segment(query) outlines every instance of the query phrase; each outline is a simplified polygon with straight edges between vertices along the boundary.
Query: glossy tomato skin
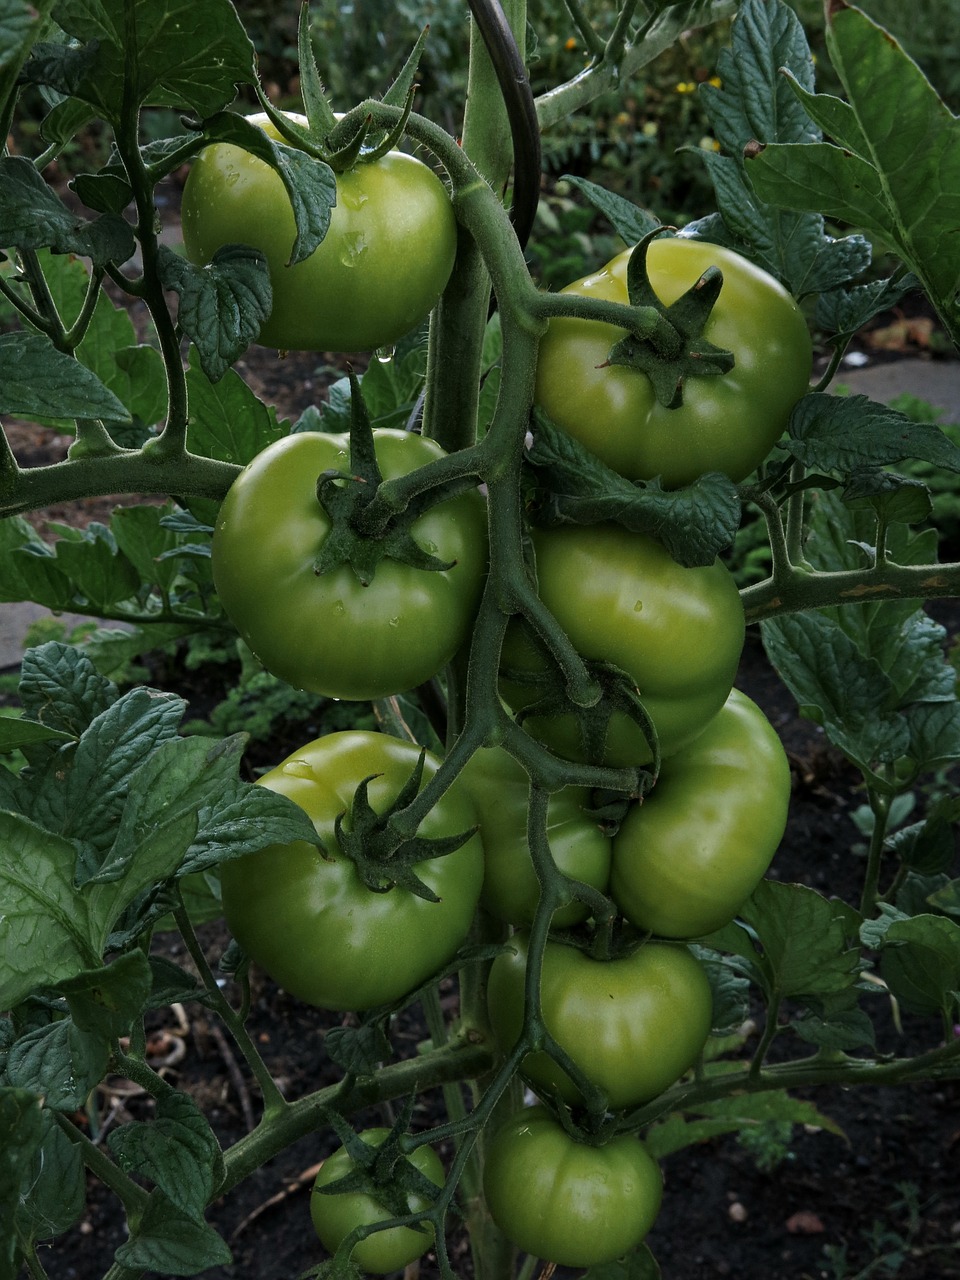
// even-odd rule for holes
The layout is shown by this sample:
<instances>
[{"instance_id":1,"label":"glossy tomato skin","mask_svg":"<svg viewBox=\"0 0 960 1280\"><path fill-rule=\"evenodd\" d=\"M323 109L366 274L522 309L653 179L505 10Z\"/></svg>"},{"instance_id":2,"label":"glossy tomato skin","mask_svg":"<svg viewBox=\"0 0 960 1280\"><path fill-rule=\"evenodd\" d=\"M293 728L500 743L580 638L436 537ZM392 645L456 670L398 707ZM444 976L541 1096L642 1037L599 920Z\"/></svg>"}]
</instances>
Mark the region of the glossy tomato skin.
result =
<instances>
[{"instance_id":1,"label":"glossy tomato skin","mask_svg":"<svg viewBox=\"0 0 960 1280\"><path fill-rule=\"evenodd\" d=\"M356 1167L346 1148L341 1148L324 1160L316 1177L310 1207L314 1229L326 1249L333 1255L346 1236L358 1226L372 1224L394 1216L371 1195L361 1192L322 1194L318 1191L345 1176ZM410 1227L391 1227L366 1237L354 1247L350 1257L364 1272L381 1275L402 1269L426 1252L433 1242L433 1229L428 1224L422 1232ZM431 1147L423 1145L416 1148L408 1157L417 1169L440 1189L446 1176L439 1156ZM386 1128L376 1127L362 1131L358 1136L369 1146L380 1146L391 1132ZM419 1195L409 1195L408 1202L410 1211L415 1212L428 1207L427 1201Z\"/></svg>"},{"instance_id":2,"label":"glossy tomato skin","mask_svg":"<svg viewBox=\"0 0 960 1280\"><path fill-rule=\"evenodd\" d=\"M712 1025L712 997L709 981L702 966L684 945L649 941L630 954L600 961L573 947L550 940L545 949L541 978L541 1007L546 1028L592 1083L605 1090L610 1110L628 1109L658 1096L690 1068L702 1050ZM522 1025L528 937L518 932L492 964L488 986L488 1010L496 1042L506 1054L518 1041ZM581 1097L571 1078L543 1051L526 1056L521 1069L535 1090L545 1093L555 1090L571 1105Z\"/></svg>"},{"instance_id":3,"label":"glossy tomato skin","mask_svg":"<svg viewBox=\"0 0 960 1280\"><path fill-rule=\"evenodd\" d=\"M328 232L314 253L304 261L288 267L296 233L294 217L282 180L269 165L233 144L213 144L205 149L191 167L182 198L182 231L186 252L192 262L205 266L224 244L246 244L262 251L267 258L273 292L273 308L258 337L260 344L284 349L367 351L389 346L418 325L434 307L451 273L456 249L456 224L449 195L438 175L416 158L393 150L375 162L361 164L336 176L337 197ZM282 139L264 114L249 118L277 141Z\"/></svg>"},{"instance_id":4,"label":"glossy tomato skin","mask_svg":"<svg viewBox=\"0 0 960 1280\"><path fill-rule=\"evenodd\" d=\"M611 893L626 918L641 929L668 938L692 938L706 935L732 919L768 868L785 830L791 786L789 764L776 731L756 704L739 690L732 691L725 705L693 742L664 762L653 791L629 810L615 837Z\"/></svg>"},{"instance_id":5,"label":"glossy tomato skin","mask_svg":"<svg viewBox=\"0 0 960 1280\"><path fill-rule=\"evenodd\" d=\"M662 1195L662 1179L658 1165L638 1138L630 1134L619 1135L599 1147L575 1140L543 1107L530 1107L508 1118L489 1141L484 1162L484 1193L491 1216L508 1240L530 1255L568 1267L586 1267L612 1261L624 1255L647 1235L659 1212Z\"/></svg>"},{"instance_id":6,"label":"glossy tomato skin","mask_svg":"<svg viewBox=\"0 0 960 1280\"><path fill-rule=\"evenodd\" d=\"M341 853L335 835L335 818L351 809L359 782L369 777L368 801L378 814L386 810L410 777L419 757L419 747L385 734L358 730L330 734L299 749L258 781L295 802L308 813L324 843L325 854L306 842L278 845L221 864L222 905L229 929L249 957L289 993L312 1005L341 1011L369 1009L397 1000L431 976L452 957L469 930L483 881L483 853L478 835L452 853L417 864L416 873L441 901L430 902L405 889L371 890L361 880L354 864ZM423 821L417 834L427 837L455 835L477 825L472 803L455 783ZM439 761L427 754L422 785L436 772Z\"/></svg>"},{"instance_id":7,"label":"glossy tomato skin","mask_svg":"<svg viewBox=\"0 0 960 1280\"><path fill-rule=\"evenodd\" d=\"M609 662L631 675L659 735L661 754L668 757L693 740L725 703L735 677L744 640L744 613L732 574L718 561L707 567L683 568L655 540L610 524L536 530L533 535L540 597L584 658ZM625 767L647 764L653 758L639 727L620 711L611 718L603 761L592 762ZM565 759L585 760L574 716L530 716L523 727ZM543 670L543 660L516 624L511 623L503 650L503 668ZM535 698L529 687L504 679L500 687L506 701L516 712Z\"/></svg>"},{"instance_id":8,"label":"glossy tomato skin","mask_svg":"<svg viewBox=\"0 0 960 1280\"><path fill-rule=\"evenodd\" d=\"M512 925L531 925L541 892L527 842L528 778L522 766L503 748L482 748L473 755L458 778L474 800L484 851L485 871L481 903L492 915ZM586 810L591 796L587 788L568 787L549 796L546 831L554 859L560 871L605 893L609 878L612 842ZM557 909L552 916L552 927L565 928L586 918L590 910L582 903L575 901Z\"/></svg>"},{"instance_id":9,"label":"glossy tomato skin","mask_svg":"<svg viewBox=\"0 0 960 1280\"><path fill-rule=\"evenodd\" d=\"M540 344L535 398L550 418L614 470L631 480L648 480L660 475L665 488L681 487L707 472L722 472L739 482L765 458L783 431L793 405L808 389L812 360L811 342L803 315L789 294L767 273L730 250L704 242L677 237L656 239L649 247L647 262L653 289L665 304L674 302L713 264L723 272L723 286L703 333L707 340L735 355L735 367L724 375L686 378L681 407L670 409L658 403L645 373L607 363L610 349L626 332L614 326L567 317L554 318ZM626 304L628 249L597 273L577 281L561 292Z\"/></svg>"},{"instance_id":10,"label":"glossy tomato skin","mask_svg":"<svg viewBox=\"0 0 960 1280\"><path fill-rule=\"evenodd\" d=\"M327 469L349 472L349 438L345 435L304 432L288 435L261 451L235 480L219 510L212 547L214 581L223 607L254 654L269 671L296 687L331 697L364 700L401 692L431 678L446 664L467 637L482 588L487 559L486 508L478 491L470 491L435 505L417 519L410 532L423 549L454 566L443 571L420 570L393 560L382 560L370 585L364 587L348 565L317 576L313 563L331 528L330 520L316 497L316 478ZM377 457L384 479L404 474L444 454L437 444L412 433L386 429L373 432Z\"/></svg>"}]
</instances>

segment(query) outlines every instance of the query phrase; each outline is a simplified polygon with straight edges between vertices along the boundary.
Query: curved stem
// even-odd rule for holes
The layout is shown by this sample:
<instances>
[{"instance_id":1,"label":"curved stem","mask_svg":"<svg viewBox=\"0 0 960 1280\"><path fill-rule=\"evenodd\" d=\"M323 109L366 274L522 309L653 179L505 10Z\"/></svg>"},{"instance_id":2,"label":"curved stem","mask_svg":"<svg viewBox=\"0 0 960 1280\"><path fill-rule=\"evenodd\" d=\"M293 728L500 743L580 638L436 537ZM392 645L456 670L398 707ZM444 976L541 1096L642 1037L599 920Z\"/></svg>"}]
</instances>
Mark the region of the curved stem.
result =
<instances>
[{"instance_id":1,"label":"curved stem","mask_svg":"<svg viewBox=\"0 0 960 1280\"><path fill-rule=\"evenodd\" d=\"M769 578L741 592L748 623L806 609L889 600L926 600L960 595L960 562L937 565L904 566L887 562L873 569L817 572L795 567L778 579Z\"/></svg>"}]
</instances>

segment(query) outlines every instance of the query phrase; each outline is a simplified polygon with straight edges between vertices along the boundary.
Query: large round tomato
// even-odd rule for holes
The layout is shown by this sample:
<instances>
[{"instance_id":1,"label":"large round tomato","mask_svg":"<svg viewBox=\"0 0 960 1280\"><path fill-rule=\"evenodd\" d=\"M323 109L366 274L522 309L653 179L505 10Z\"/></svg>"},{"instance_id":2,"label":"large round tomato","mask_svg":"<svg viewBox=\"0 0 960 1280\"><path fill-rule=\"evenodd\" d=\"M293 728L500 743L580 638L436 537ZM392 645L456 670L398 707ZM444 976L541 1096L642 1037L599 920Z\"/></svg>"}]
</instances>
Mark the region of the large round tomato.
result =
<instances>
[{"instance_id":1,"label":"large round tomato","mask_svg":"<svg viewBox=\"0 0 960 1280\"><path fill-rule=\"evenodd\" d=\"M546 1028L591 1082L605 1091L610 1110L629 1109L662 1093L691 1067L705 1045L712 1021L712 992L704 969L687 948L676 943L646 942L631 953L601 961L573 947L550 941L545 948L541 977L541 1009ZM496 1041L505 1054L516 1044L522 1028L528 938L518 933L492 964L488 987L488 1009ZM536 1091L558 1091L565 1100L574 1104L581 1095L569 1076L544 1050L525 1056L521 1069Z\"/></svg>"},{"instance_id":2,"label":"large round tomato","mask_svg":"<svg viewBox=\"0 0 960 1280\"><path fill-rule=\"evenodd\" d=\"M744 639L744 615L737 588L729 571L718 561L707 567L683 568L654 540L612 525L568 526L533 533L540 597L584 658L612 663L631 676L658 733L662 755L669 756L691 741L722 707L733 684ZM651 762L651 754L640 728L624 713L616 711L610 721L603 764L628 767ZM585 759L574 715L526 717L523 727L565 758ZM504 669L543 671L545 662L516 623L511 623L503 652ZM504 680L502 693L514 711L529 705L537 695L529 685Z\"/></svg>"},{"instance_id":3,"label":"large round tomato","mask_svg":"<svg viewBox=\"0 0 960 1280\"><path fill-rule=\"evenodd\" d=\"M541 892L527 840L528 778L522 766L503 748L478 749L459 776L474 800L484 852L485 870L481 904L501 920L517 925L531 924ZM554 861L562 872L603 892L608 884L612 842L586 810L590 795L586 788L568 787L549 796L547 816L547 834ZM587 917L589 910L585 904L575 901L557 909L552 916L552 927L567 927Z\"/></svg>"},{"instance_id":4,"label":"large round tomato","mask_svg":"<svg viewBox=\"0 0 960 1280\"><path fill-rule=\"evenodd\" d=\"M811 342L803 316L789 294L771 276L732 251L704 242L677 237L656 239L648 247L647 262L652 288L667 305L687 291L712 264L723 272L723 285L703 332L704 339L734 354L734 368L723 375L690 377L684 382L682 405L671 409L659 403L645 373L607 363L610 350L626 333L613 325L569 317L553 318L541 342L536 385L536 400L556 424L578 439L611 468L632 480L647 480L659 475L667 488L688 484L705 472L722 472L740 481L764 459L782 433L793 405L807 391L811 370ZM626 304L628 250L614 258L605 268L568 286L563 292Z\"/></svg>"},{"instance_id":5,"label":"large round tomato","mask_svg":"<svg viewBox=\"0 0 960 1280\"><path fill-rule=\"evenodd\" d=\"M664 762L656 784L641 804L632 805L615 837L611 892L625 916L640 928L670 938L694 938L714 931L732 918L766 871L784 833L790 794L790 767L777 734L760 709L742 693L734 689L724 706L694 741Z\"/></svg>"},{"instance_id":6,"label":"large round tomato","mask_svg":"<svg viewBox=\"0 0 960 1280\"><path fill-rule=\"evenodd\" d=\"M529 1255L570 1267L586 1267L616 1260L645 1238L659 1213L663 1182L658 1165L636 1135L618 1135L598 1147L575 1139L542 1107L530 1107L510 1117L496 1132L488 1144L484 1165L484 1194L491 1216L506 1238Z\"/></svg>"},{"instance_id":7,"label":"large round tomato","mask_svg":"<svg viewBox=\"0 0 960 1280\"><path fill-rule=\"evenodd\" d=\"M440 901L430 901L390 882L389 863L384 864L382 886L368 887L338 845L334 822L342 814L345 829L352 829L351 812L358 784L369 778L368 801L377 814L388 809L412 774L420 755L418 746L377 732L347 731L328 735L301 748L260 779L260 784L293 800L308 813L324 843L324 852L305 842L275 845L221 864L222 900L228 927L244 951L282 987L307 1003L335 1010L362 1010L390 1003L414 989L450 960L469 930L483 881L483 851L476 834L456 851L415 864L416 874ZM459 834L477 825L471 800L454 784L423 820L417 836L436 838ZM439 761L427 754L421 786L435 774Z\"/></svg>"},{"instance_id":8,"label":"large round tomato","mask_svg":"<svg viewBox=\"0 0 960 1280\"><path fill-rule=\"evenodd\" d=\"M370 586L363 586L349 565L317 575L314 563L332 525L316 494L317 477L326 470L349 471L349 440L345 434L293 433L262 450L235 480L219 510L212 548L214 581L224 609L257 658L270 671L296 687L335 698L370 699L404 691L434 676L466 639L482 587L487 551L485 503L477 491L470 491L437 504L415 520L410 533L422 549L453 566L444 570L422 570L388 558L380 562ZM439 445L411 433L385 429L374 432L377 457L384 479L402 475L443 455Z\"/></svg>"},{"instance_id":9,"label":"large round tomato","mask_svg":"<svg viewBox=\"0 0 960 1280\"><path fill-rule=\"evenodd\" d=\"M345 1148L341 1148L324 1160L316 1177L310 1206L313 1225L322 1243L332 1255L340 1244L356 1227L370 1225L396 1216L367 1192L322 1193L321 1189L354 1171L355 1163ZM365 1272L382 1275L402 1269L422 1255L433 1244L433 1230L428 1224L422 1231L410 1227L390 1227L367 1236L353 1248L351 1260ZM419 1171L439 1188L443 1186L445 1175L439 1156L430 1146L420 1145L407 1157ZM390 1131L386 1128L370 1128L357 1135L369 1146L378 1147L384 1142ZM428 1202L419 1194L409 1194L408 1199L409 1212L418 1212L428 1207Z\"/></svg>"},{"instance_id":10,"label":"large round tomato","mask_svg":"<svg viewBox=\"0 0 960 1280\"><path fill-rule=\"evenodd\" d=\"M361 164L336 176L337 200L325 238L308 259L288 267L296 233L294 217L283 182L270 165L233 144L215 144L207 147L193 164L184 187L182 202L182 234L189 259L205 266L219 249L230 243L251 245L266 255L273 291L273 308L259 335L258 342L281 349L365 351L391 345L421 322L434 307L450 275L456 251L456 224L449 195L436 173L414 157L393 150L377 161ZM250 118L277 141L280 136L264 114Z\"/></svg>"}]
</instances>

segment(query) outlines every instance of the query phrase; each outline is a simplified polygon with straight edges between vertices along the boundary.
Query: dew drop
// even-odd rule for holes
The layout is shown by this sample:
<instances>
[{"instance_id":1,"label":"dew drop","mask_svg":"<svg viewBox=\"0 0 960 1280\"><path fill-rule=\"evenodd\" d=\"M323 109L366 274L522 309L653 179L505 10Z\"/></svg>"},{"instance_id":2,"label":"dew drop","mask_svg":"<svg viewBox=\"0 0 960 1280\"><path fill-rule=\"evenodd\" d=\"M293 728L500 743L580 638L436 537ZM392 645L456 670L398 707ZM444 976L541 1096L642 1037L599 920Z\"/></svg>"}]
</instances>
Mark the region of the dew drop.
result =
<instances>
[{"instance_id":1,"label":"dew drop","mask_svg":"<svg viewBox=\"0 0 960 1280\"><path fill-rule=\"evenodd\" d=\"M345 610L345 606L342 600L338 600L333 604L332 608L335 615L340 616L344 614Z\"/></svg>"},{"instance_id":2,"label":"dew drop","mask_svg":"<svg viewBox=\"0 0 960 1280\"><path fill-rule=\"evenodd\" d=\"M634 606L634 611L638 613L642 612L643 606L642 600L637 600Z\"/></svg>"},{"instance_id":3,"label":"dew drop","mask_svg":"<svg viewBox=\"0 0 960 1280\"><path fill-rule=\"evenodd\" d=\"M388 364L393 360L395 352L395 346L389 345L377 349L376 353L376 357L379 363L384 364Z\"/></svg>"},{"instance_id":4,"label":"dew drop","mask_svg":"<svg viewBox=\"0 0 960 1280\"><path fill-rule=\"evenodd\" d=\"M394 617L389 620L389 626L392 628L397 628L400 624L400 617Z\"/></svg>"},{"instance_id":5,"label":"dew drop","mask_svg":"<svg viewBox=\"0 0 960 1280\"><path fill-rule=\"evenodd\" d=\"M283 763L281 767L281 771L284 775L301 778L311 778L313 775L312 767L308 761L300 759L292 759Z\"/></svg>"}]
</instances>

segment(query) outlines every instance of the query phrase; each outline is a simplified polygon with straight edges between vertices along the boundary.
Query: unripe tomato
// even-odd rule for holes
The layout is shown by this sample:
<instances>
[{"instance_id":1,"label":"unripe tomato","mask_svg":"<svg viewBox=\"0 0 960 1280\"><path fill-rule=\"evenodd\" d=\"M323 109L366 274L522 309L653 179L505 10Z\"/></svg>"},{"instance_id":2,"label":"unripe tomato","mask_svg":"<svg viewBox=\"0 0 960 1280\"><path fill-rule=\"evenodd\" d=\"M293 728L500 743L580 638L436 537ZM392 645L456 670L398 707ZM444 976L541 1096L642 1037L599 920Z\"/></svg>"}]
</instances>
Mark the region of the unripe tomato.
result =
<instances>
[{"instance_id":1,"label":"unripe tomato","mask_svg":"<svg viewBox=\"0 0 960 1280\"><path fill-rule=\"evenodd\" d=\"M350 1173L356 1167L346 1148L341 1148L324 1160L316 1177L310 1207L314 1229L326 1249L332 1254L349 1233L360 1225L369 1225L395 1216L367 1192L349 1192L322 1194L320 1190ZM351 1260L365 1272L382 1275L402 1269L419 1257L433 1244L434 1230L428 1225L422 1230L399 1226L387 1228L367 1236L353 1248ZM413 1165L440 1189L446 1176L439 1156L430 1146L420 1145L408 1156ZM365 1144L374 1147L380 1146L388 1136L390 1129L378 1127L365 1130L358 1135ZM409 1212L417 1212L429 1206L421 1195L409 1194L408 1199Z\"/></svg>"},{"instance_id":2,"label":"unripe tomato","mask_svg":"<svg viewBox=\"0 0 960 1280\"><path fill-rule=\"evenodd\" d=\"M659 735L661 753L666 758L693 740L725 703L737 671L745 630L743 609L733 577L720 560L707 567L683 568L655 540L613 525L569 526L533 531L539 596L584 658L609 662L631 676ZM627 767L650 763L652 756L639 727L622 712L615 712L610 722L604 759L591 762ZM574 715L528 715L523 727L553 750L568 759L586 759ZM544 669L545 661L516 623L511 623L503 650L503 667L536 672ZM500 683L504 698L515 711L527 706L537 697L532 687L505 679Z\"/></svg>"},{"instance_id":3,"label":"unripe tomato","mask_svg":"<svg viewBox=\"0 0 960 1280\"><path fill-rule=\"evenodd\" d=\"M273 291L273 308L258 337L260 344L286 349L365 351L392 346L430 313L447 282L455 259L457 232L451 201L444 184L430 168L411 155L395 151L336 175L337 199L326 236L310 258L288 267L296 232L293 212L282 180L270 165L231 143L207 146L190 168L182 197L182 232L187 255L195 263L206 265L224 244L246 244L262 251L267 258ZM265 115L253 115L250 119L278 142L281 137Z\"/></svg>"},{"instance_id":4,"label":"unripe tomato","mask_svg":"<svg viewBox=\"0 0 960 1280\"><path fill-rule=\"evenodd\" d=\"M694 239L660 237L648 246L647 265L653 290L664 303L671 304L691 287L710 265L723 272L723 286L703 331L704 339L734 354L734 368L723 375L687 377L681 407L668 408L658 402L646 373L607 362L610 350L627 332L612 325L571 317L553 318L540 344L535 398L553 422L581 442L612 469L631 480L647 480L659 476L667 489L687 484L706 472L720 472L741 481L766 457L785 428L791 408L808 389L813 351L805 320L793 299L772 276L729 249ZM562 292L627 304L627 265L631 250L626 250L594 274L572 283Z\"/></svg>"},{"instance_id":5,"label":"unripe tomato","mask_svg":"<svg viewBox=\"0 0 960 1280\"><path fill-rule=\"evenodd\" d=\"M691 1067L706 1043L712 1020L712 994L706 972L688 948L678 944L647 942L629 954L611 959L596 959L574 947L550 941L544 952L541 980L541 1006L545 1027L592 1083L605 1090L610 1110L629 1109L662 1093ZM516 1043L522 1028L528 948L528 936L518 933L492 964L488 986L488 1009L497 1044L507 1054ZM580 1093L569 1076L544 1050L525 1056L521 1069L536 1091L546 1094L555 1091L570 1104L580 1101Z\"/></svg>"},{"instance_id":6,"label":"unripe tomato","mask_svg":"<svg viewBox=\"0 0 960 1280\"><path fill-rule=\"evenodd\" d=\"M528 778L522 766L503 748L478 749L458 777L475 802L484 852L485 869L481 903L489 912L511 925L531 925L541 892L527 840ZM567 787L549 797L547 816L547 836L556 866L565 874L604 892L609 878L611 840L585 809L591 796L587 788ZM589 910L583 902L574 901L554 911L551 923L554 928L568 927L588 917Z\"/></svg>"},{"instance_id":7,"label":"unripe tomato","mask_svg":"<svg viewBox=\"0 0 960 1280\"><path fill-rule=\"evenodd\" d=\"M766 871L785 831L791 786L789 764L778 736L758 706L738 690L733 690L725 705L694 741L665 761L654 787L641 803L632 805L615 836L611 893L626 917L639 928L669 938L691 938L706 935L731 920Z\"/></svg>"},{"instance_id":8,"label":"unripe tomato","mask_svg":"<svg viewBox=\"0 0 960 1280\"><path fill-rule=\"evenodd\" d=\"M662 1194L662 1180L659 1167L639 1139L631 1134L619 1135L596 1147L573 1137L542 1107L531 1107L511 1116L490 1139L484 1161L484 1194L492 1218L509 1241L532 1256L570 1267L587 1267L613 1261L627 1253L645 1237L658 1215Z\"/></svg>"}]
</instances>

